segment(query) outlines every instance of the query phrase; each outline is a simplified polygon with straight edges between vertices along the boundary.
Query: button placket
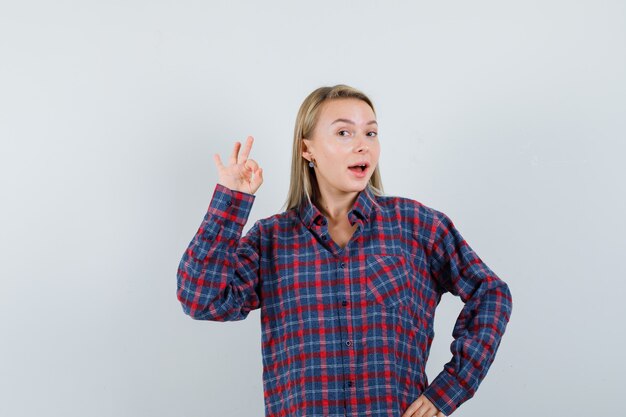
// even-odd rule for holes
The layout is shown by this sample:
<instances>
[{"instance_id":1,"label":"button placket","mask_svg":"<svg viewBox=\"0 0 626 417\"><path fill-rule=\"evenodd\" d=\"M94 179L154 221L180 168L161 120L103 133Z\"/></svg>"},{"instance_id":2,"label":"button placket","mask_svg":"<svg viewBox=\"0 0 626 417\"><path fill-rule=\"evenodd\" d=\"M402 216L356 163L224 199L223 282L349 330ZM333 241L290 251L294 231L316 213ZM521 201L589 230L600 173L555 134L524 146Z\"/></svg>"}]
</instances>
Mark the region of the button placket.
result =
<instances>
[{"instance_id":1,"label":"button placket","mask_svg":"<svg viewBox=\"0 0 626 417\"><path fill-rule=\"evenodd\" d=\"M349 300L342 300L341 305L345 307L349 305ZM340 262L339 267L341 269L345 269L346 265L344 261Z\"/></svg>"}]
</instances>

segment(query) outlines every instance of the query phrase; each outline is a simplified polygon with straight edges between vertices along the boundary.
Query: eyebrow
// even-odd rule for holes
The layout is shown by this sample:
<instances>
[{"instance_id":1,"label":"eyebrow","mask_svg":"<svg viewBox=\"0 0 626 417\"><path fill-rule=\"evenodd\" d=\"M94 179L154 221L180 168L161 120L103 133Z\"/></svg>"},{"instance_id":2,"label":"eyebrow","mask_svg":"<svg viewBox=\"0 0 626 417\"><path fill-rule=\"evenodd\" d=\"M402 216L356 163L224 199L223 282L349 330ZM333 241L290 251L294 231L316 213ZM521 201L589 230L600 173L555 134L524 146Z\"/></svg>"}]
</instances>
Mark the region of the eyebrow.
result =
<instances>
[{"instance_id":1,"label":"eyebrow","mask_svg":"<svg viewBox=\"0 0 626 417\"><path fill-rule=\"evenodd\" d=\"M354 122L348 119L338 118L340 119L336 119L333 123L332 121L331 125L340 122L342 122L350 124L355 124ZM368 122L367 125L374 124L378 125L376 124L378 123L374 120Z\"/></svg>"}]
</instances>

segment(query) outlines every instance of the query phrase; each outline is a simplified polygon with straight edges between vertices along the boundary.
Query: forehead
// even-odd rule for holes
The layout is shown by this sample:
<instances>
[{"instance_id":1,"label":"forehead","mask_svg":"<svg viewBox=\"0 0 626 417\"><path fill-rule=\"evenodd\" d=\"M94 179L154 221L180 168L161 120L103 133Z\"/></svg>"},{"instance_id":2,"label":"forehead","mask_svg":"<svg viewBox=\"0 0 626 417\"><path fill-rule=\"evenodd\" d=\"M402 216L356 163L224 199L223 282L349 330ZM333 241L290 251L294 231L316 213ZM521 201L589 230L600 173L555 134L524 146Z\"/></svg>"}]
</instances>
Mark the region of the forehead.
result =
<instances>
[{"instance_id":1,"label":"forehead","mask_svg":"<svg viewBox=\"0 0 626 417\"><path fill-rule=\"evenodd\" d=\"M365 101L354 98L339 98L337 99L327 100L321 105L319 116L319 122L330 123L339 118L348 119L353 121L356 123L366 123L372 120L376 120L375 114L369 105Z\"/></svg>"}]
</instances>

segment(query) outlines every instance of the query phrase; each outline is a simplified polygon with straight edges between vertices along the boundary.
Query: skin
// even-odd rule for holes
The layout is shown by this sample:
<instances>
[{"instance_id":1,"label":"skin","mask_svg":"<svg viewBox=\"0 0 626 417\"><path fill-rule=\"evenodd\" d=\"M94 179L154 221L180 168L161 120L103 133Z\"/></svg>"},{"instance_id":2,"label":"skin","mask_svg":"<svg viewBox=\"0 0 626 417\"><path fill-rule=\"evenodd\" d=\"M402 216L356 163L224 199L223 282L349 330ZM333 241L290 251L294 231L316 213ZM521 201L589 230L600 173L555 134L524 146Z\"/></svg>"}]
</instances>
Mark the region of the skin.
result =
<instances>
[{"instance_id":1,"label":"skin","mask_svg":"<svg viewBox=\"0 0 626 417\"><path fill-rule=\"evenodd\" d=\"M310 137L303 139L303 158L309 161L315 160L314 168L320 189L320 198L316 204L328 221L328 230L334 242L342 248L348 243L358 225L350 225L347 214L358 195L366 186L378 162L380 151L376 119L374 113L367 103L361 100L344 98L325 101L320 108L316 124ZM366 160L370 165L364 178L355 177L347 167Z\"/></svg>"},{"instance_id":2,"label":"skin","mask_svg":"<svg viewBox=\"0 0 626 417\"><path fill-rule=\"evenodd\" d=\"M380 146L378 138L378 128L374 113L367 103L357 99L343 98L327 101L322 105L314 131L310 138L304 138L302 156L309 161L315 160L317 166L314 167L320 189L321 197L317 207L327 216L329 232L334 241L343 247L347 242L355 229L349 222L347 214L359 193L365 188L378 162L380 154ZM249 157L254 138L249 135L242 150L240 142L236 141L227 166L223 164L219 155L214 153L214 160L218 170L219 183L231 189L251 194L255 193L263 182L263 172L258 163ZM420 395L403 413L401 417L446 417L424 395ZM364 160L371 163L365 178L356 178L347 167ZM337 123L337 119L346 119Z\"/></svg>"},{"instance_id":3,"label":"skin","mask_svg":"<svg viewBox=\"0 0 626 417\"><path fill-rule=\"evenodd\" d=\"M256 161L247 157L250 153L254 139L252 136L248 136L242 151L241 148L241 143L236 141L233 150L228 161L228 165L224 165L221 160L219 154L214 154L214 159L218 172L218 183L233 190L253 194L257 191L263 181L263 171Z\"/></svg>"},{"instance_id":4,"label":"skin","mask_svg":"<svg viewBox=\"0 0 626 417\"><path fill-rule=\"evenodd\" d=\"M402 415L401 417L445 417L445 415L435 407L435 406L428 398L421 394L407 409Z\"/></svg>"},{"instance_id":5,"label":"skin","mask_svg":"<svg viewBox=\"0 0 626 417\"><path fill-rule=\"evenodd\" d=\"M317 204L332 222L339 222L345 219L359 192L365 188L378 162L380 151L376 118L372 109L363 101L351 98L330 100L323 103L320 109L316 125L310 138L304 138L302 156L310 162L313 158L317 164L314 168L320 189L321 196ZM365 178L357 178L347 167L364 160L371 163Z\"/></svg>"}]
</instances>

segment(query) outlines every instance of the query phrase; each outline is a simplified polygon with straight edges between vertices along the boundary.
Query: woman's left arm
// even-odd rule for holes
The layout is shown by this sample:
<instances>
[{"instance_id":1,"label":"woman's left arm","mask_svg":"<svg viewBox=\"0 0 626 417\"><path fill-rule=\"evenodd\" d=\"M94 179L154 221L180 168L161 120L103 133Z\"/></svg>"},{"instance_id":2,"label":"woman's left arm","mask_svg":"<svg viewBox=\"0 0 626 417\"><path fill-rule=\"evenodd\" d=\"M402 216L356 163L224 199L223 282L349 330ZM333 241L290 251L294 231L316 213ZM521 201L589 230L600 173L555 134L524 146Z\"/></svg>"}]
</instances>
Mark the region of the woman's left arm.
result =
<instances>
[{"instance_id":1,"label":"woman's left arm","mask_svg":"<svg viewBox=\"0 0 626 417\"><path fill-rule=\"evenodd\" d=\"M449 217L442 212L436 211L435 224L435 231L430 250L430 270L432 278L445 290L461 298L464 304L455 324L452 335L454 339L450 346L453 357L424 391L424 395L440 410L447 416L474 395L494 359L512 312L512 297L507 284L501 279L484 263L463 238Z\"/></svg>"}]
</instances>

